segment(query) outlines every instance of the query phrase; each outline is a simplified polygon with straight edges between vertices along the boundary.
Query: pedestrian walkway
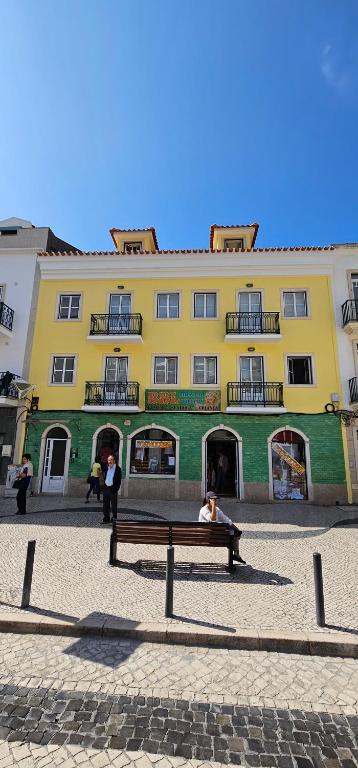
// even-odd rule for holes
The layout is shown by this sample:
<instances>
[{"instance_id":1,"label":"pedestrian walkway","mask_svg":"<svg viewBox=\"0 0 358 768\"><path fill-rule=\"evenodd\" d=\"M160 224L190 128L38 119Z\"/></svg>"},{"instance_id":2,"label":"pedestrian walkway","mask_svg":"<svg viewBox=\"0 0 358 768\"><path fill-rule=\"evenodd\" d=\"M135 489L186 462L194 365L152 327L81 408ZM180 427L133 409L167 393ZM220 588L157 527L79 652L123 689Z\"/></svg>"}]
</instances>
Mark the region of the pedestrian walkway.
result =
<instances>
[{"instance_id":1,"label":"pedestrian walkway","mask_svg":"<svg viewBox=\"0 0 358 768\"><path fill-rule=\"evenodd\" d=\"M358 728L358 662L348 659L328 659L217 649L192 648L89 638L78 639L1 635L0 640L0 766L41 767L51 765L126 768L177 768L181 766L213 768L225 765L242 765L248 768L354 768L358 758L357 732Z\"/></svg>"},{"instance_id":2,"label":"pedestrian walkway","mask_svg":"<svg viewBox=\"0 0 358 768\"><path fill-rule=\"evenodd\" d=\"M327 631L357 635L356 586L358 579L358 564L356 554L358 532L356 527L329 527L335 522L356 514L353 509L321 508L285 505L242 505L225 502L224 508L243 528L241 554L249 565L237 567L233 576L225 571L226 553L223 549L175 547L174 611L176 623L233 632L244 630L312 631L316 630L312 565L312 553L317 550L322 553L326 606ZM119 617L134 622L161 622L164 617L165 585L165 548L128 545L118 549L120 567L108 568L110 527L101 526L101 509L97 504L84 505L77 499L29 498L28 516L21 518L14 516L14 500L2 500L0 556L0 612L19 612L27 540L37 540L30 613L72 620ZM198 509L193 502L153 502L120 500L120 515L129 519L166 518L195 519Z\"/></svg>"}]
</instances>

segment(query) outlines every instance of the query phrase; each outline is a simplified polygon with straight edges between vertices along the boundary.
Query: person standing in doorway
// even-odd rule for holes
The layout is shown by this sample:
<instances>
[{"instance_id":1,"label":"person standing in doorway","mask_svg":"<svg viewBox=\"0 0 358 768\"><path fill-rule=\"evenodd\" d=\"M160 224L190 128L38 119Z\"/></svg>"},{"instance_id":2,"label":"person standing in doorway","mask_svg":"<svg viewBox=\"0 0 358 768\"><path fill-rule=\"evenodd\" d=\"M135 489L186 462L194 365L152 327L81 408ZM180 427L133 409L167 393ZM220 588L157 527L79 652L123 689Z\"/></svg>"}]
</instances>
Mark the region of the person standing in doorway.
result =
<instances>
[{"instance_id":1,"label":"person standing in doorway","mask_svg":"<svg viewBox=\"0 0 358 768\"><path fill-rule=\"evenodd\" d=\"M117 465L113 455L108 455L107 464L104 475L103 498L103 524L116 521L117 519L117 497L121 482L121 468ZM112 513L112 517L110 521L110 513Z\"/></svg>"},{"instance_id":2,"label":"person standing in doorway","mask_svg":"<svg viewBox=\"0 0 358 768\"><path fill-rule=\"evenodd\" d=\"M21 470L17 478L19 482L19 487L16 498L17 502L17 510L16 514L20 515L26 514L26 496L29 485L32 477L33 471L30 454L24 454L22 458L22 465Z\"/></svg>"},{"instance_id":3,"label":"person standing in doorway","mask_svg":"<svg viewBox=\"0 0 358 768\"><path fill-rule=\"evenodd\" d=\"M225 491L226 482L226 478L229 466L228 457L222 452L224 451L219 451L219 457L218 459L217 470L216 489L218 493Z\"/></svg>"},{"instance_id":4,"label":"person standing in doorway","mask_svg":"<svg viewBox=\"0 0 358 768\"><path fill-rule=\"evenodd\" d=\"M100 456L97 454L91 468L90 479L89 477L90 482L88 491L86 497L85 503L89 503L89 497L91 493L96 494L98 502L100 501L100 477L102 472L101 467L100 460Z\"/></svg>"}]
</instances>

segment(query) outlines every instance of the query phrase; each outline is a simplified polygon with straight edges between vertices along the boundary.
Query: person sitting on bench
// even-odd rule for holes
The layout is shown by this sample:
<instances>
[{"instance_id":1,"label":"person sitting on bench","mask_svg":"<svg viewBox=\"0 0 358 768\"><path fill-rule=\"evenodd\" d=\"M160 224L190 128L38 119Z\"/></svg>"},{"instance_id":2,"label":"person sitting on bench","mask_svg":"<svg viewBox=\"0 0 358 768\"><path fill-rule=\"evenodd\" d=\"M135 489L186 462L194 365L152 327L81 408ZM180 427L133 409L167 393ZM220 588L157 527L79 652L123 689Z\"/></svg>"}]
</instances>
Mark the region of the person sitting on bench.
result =
<instances>
[{"instance_id":1,"label":"person sitting on bench","mask_svg":"<svg viewBox=\"0 0 358 768\"><path fill-rule=\"evenodd\" d=\"M225 523L231 526L231 534L233 537L233 560L242 564L247 564L239 555L239 540L242 534L242 533L232 521L229 517L224 514L220 508L216 505L217 497L216 493L209 491L203 501L204 506L200 509L199 516L199 522L210 522Z\"/></svg>"}]
</instances>

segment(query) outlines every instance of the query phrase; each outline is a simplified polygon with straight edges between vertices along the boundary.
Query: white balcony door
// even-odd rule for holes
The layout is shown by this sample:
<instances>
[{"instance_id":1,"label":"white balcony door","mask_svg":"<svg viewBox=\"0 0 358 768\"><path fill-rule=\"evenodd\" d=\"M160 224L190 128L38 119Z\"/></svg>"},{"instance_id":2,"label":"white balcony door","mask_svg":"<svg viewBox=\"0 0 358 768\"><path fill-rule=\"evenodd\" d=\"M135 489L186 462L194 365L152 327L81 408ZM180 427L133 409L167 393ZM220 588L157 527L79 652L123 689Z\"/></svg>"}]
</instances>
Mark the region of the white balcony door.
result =
<instances>
[{"instance_id":1,"label":"white balcony door","mask_svg":"<svg viewBox=\"0 0 358 768\"><path fill-rule=\"evenodd\" d=\"M126 316L131 313L131 294L113 294L110 296L109 309L109 313L111 316L109 322L109 333L123 332L128 331L129 324L129 320Z\"/></svg>"},{"instance_id":2,"label":"white balcony door","mask_svg":"<svg viewBox=\"0 0 358 768\"><path fill-rule=\"evenodd\" d=\"M264 396L264 383L263 360L262 356L256 356L252 357L240 357L240 371L241 393L241 397L244 401L259 402L263 400Z\"/></svg>"},{"instance_id":3,"label":"white balcony door","mask_svg":"<svg viewBox=\"0 0 358 768\"><path fill-rule=\"evenodd\" d=\"M125 400L126 396L126 388L122 385L127 383L128 365L128 357L106 357L105 375L104 396L105 400L110 401Z\"/></svg>"},{"instance_id":4,"label":"white balcony door","mask_svg":"<svg viewBox=\"0 0 358 768\"><path fill-rule=\"evenodd\" d=\"M45 450L44 465L42 488L42 492L55 493L62 493L64 489L64 473L67 439L55 438L47 438Z\"/></svg>"},{"instance_id":5,"label":"white balcony door","mask_svg":"<svg viewBox=\"0 0 358 768\"><path fill-rule=\"evenodd\" d=\"M241 315L239 320L241 333L258 333L261 329L261 313L262 311L261 292L239 292L238 297L238 309L239 313L248 313L247 317Z\"/></svg>"}]
</instances>

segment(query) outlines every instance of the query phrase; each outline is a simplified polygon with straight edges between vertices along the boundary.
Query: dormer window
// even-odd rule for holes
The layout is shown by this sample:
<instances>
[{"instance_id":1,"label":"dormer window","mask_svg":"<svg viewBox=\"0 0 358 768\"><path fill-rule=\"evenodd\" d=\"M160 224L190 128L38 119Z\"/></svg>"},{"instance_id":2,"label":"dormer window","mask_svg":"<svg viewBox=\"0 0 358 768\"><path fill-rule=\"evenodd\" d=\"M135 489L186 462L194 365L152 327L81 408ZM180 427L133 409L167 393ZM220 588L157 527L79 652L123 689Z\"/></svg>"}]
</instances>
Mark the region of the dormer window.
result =
<instances>
[{"instance_id":1,"label":"dormer window","mask_svg":"<svg viewBox=\"0 0 358 768\"><path fill-rule=\"evenodd\" d=\"M125 253L137 253L143 250L143 245L142 241L125 241L123 244L123 249Z\"/></svg>"},{"instance_id":2,"label":"dormer window","mask_svg":"<svg viewBox=\"0 0 358 768\"><path fill-rule=\"evenodd\" d=\"M5 236L12 235L17 235L18 231L18 229L12 228L1 228L0 231L0 235L7 235Z\"/></svg>"},{"instance_id":3,"label":"dormer window","mask_svg":"<svg viewBox=\"0 0 358 768\"><path fill-rule=\"evenodd\" d=\"M240 251L244 250L244 239L242 238L225 238L223 244L223 249L226 250Z\"/></svg>"}]
</instances>

